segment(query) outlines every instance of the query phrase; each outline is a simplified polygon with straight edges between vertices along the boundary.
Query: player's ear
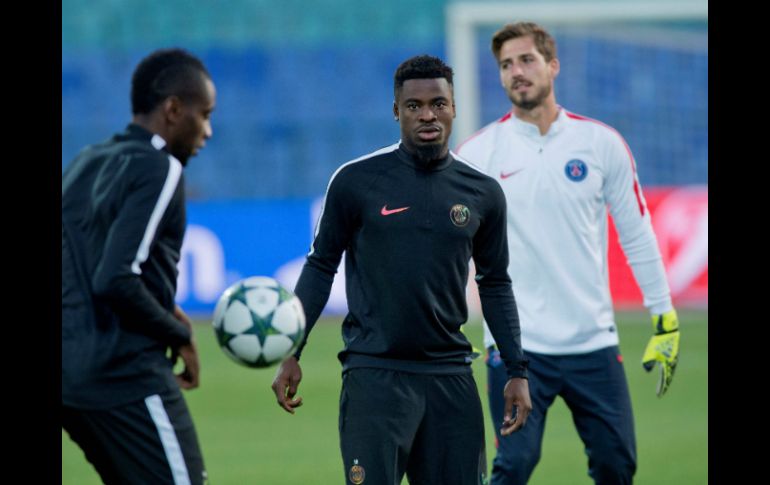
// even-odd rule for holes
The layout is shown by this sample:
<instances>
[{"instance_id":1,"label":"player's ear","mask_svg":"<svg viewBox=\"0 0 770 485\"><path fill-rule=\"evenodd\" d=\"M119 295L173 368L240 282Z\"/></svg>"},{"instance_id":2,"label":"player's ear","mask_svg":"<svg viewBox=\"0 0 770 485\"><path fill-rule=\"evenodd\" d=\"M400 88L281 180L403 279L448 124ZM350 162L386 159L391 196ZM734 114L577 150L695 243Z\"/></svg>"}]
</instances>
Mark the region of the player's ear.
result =
<instances>
[{"instance_id":1,"label":"player's ear","mask_svg":"<svg viewBox=\"0 0 770 485\"><path fill-rule=\"evenodd\" d=\"M553 58L549 63L553 76L554 80L557 77L560 71L560 64L558 58Z\"/></svg>"},{"instance_id":2,"label":"player's ear","mask_svg":"<svg viewBox=\"0 0 770 485\"><path fill-rule=\"evenodd\" d=\"M172 124L177 122L180 118L182 114L182 101L177 95L173 95L168 97L163 101L162 105L162 109L166 120Z\"/></svg>"},{"instance_id":3,"label":"player's ear","mask_svg":"<svg viewBox=\"0 0 770 485\"><path fill-rule=\"evenodd\" d=\"M399 121L399 111L398 107L397 102L398 101L394 100L393 105L393 111L394 117L396 121Z\"/></svg>"}]
</instances>

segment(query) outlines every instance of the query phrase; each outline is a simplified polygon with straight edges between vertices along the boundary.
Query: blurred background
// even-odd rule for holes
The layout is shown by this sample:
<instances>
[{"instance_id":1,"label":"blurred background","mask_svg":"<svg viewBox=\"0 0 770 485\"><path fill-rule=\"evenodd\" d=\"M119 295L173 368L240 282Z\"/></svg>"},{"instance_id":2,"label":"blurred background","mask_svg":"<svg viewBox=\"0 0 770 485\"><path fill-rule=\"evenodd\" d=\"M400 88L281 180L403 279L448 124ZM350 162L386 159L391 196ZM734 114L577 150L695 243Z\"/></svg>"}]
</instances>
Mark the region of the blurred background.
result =
<instances>
[{"instance_id":1,"label":"blurred background","mask_svg":"<svg viewBox=\"0 0 770 485\"><path fill-rule=\"evenodd\" d=\"M331 174L343 163L397 141L400 132L391 115L393 74L400 61L423 52L441 57L455 67L458 117L451 147L482 126L504 115L511 107L501 88L488 40L504 22L530 19L542 22L556 37L562 69L556 85L557 100L568 110L609 123L623 134L636 157L639 175L653 218L677 305L703 307L707 305L708 30L706 1L631 1L496 2L508 10L489 19L469 22L488 2L456 2L445 0L391 0L385 3L350 0L97 0L62 0L62 171L84 145L104 140L130 120L130 75L141 58L158 47L182 46L203 58L218 88L217 108L212 118L214 137L185 170L190 214L180 275L178 302L190 312L207 316L222 290L241 277L271 274L292 289L310 242L318 208ZM641 297L612 232L610 258L613 296L620 308L639 308ZM338 275L327 313L345 313L343 274ZM468 289L471 312L478 310L474 284ZM464 20L472 36L461 37L457 27ZM460 96L472 86L471 98ZM459 42L465 52L449 47ZM619 9L624 14L605 15Z\"/></svg>"},{"instance_id":2,"label":"blurred background","mask_svg":"<svg viewBox=\"0 0 770 485\"><path fill-rule=\"evenodd\" d=\"M209 326L211 311L223 289L245 276L270 275L292 289L306 254L329 177L343 163L395 142L400 134L391 112L393 72L408 56L429 54L441 57L454 67L458 116L451 146L507 113L511 105L501 89L489 44L492 33L506 22L534 19L550 30L557 40L561 71L556 83L557 99L566 109L601 121L619 130L632 149L682 324L682 352L674 384L663 400L654 396L656 375L644 373L639 362L649 335L649 319L614 232L610 231L609 272L635 415L639 467L635 484L707 484L708 422L708 17L706 0L505 1L391 0L384 2L342 0L62 0L62 171L84 145L100 141L123 129L130 118L130 76L140 59L156 48L178 46L190 50L206 63L218 89L217 108L212 118L214 136L185 170L188 204L188 226L180 267L177 301L197 318L196 331L203 370L201 388L185 395L195 421L212 484L338 484L342 476L336 429L340 381L336 352L342 347L338 326L345 311L343 272L338 273L324 319L316 326L303 358L305 406L293 417L277 408L270 386L274 371L238 368L218 348ZM565 405L559 399L549 411L542 459L530 483L536 485L588 484L586 458ZM100 481L69 436L62 430L62 484L87 485ZM475 283L467 287L472 320L466 326L468 339L482 346ZM473 363L483 405L487 409L483 358ZM486 419L487 458L494 458L494 433Z\"/></svg>"}]
</instances>

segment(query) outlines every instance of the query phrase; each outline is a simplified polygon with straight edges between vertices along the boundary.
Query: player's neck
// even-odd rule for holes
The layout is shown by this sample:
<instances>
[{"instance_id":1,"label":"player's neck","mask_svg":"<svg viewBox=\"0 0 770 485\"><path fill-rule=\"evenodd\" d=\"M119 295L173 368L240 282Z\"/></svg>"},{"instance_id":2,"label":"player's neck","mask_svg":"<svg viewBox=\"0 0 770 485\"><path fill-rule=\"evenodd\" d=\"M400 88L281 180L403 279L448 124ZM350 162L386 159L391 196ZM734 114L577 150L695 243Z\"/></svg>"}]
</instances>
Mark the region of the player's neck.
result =
<instances>
[{"instance_id":1,"label":"player's neck","mask_svg":"<svg viewBox=\"0 0 770 485\"><path fill-rule=\"evenodd\" d=\"M536 125L539 129L541 136L547 133L552 123L557 119L559 111L559 106L557 105L553 96L549 96L542 104L530 110L526 110L513 105L512 112L518 119Z\"/></svg>"},{"instance_id":2,"label":"player's neck","mask_svg":"<svg viewBox=\"0 0 770 485\"><path fill-rule=\"evenodd\" d=\"M141 127L154 134L161 136L164 140L169 141L169 135L167 125L160 117L155 114L135 114L132 119L132 123L133 123Z\"/></svg>"}]
</instances>

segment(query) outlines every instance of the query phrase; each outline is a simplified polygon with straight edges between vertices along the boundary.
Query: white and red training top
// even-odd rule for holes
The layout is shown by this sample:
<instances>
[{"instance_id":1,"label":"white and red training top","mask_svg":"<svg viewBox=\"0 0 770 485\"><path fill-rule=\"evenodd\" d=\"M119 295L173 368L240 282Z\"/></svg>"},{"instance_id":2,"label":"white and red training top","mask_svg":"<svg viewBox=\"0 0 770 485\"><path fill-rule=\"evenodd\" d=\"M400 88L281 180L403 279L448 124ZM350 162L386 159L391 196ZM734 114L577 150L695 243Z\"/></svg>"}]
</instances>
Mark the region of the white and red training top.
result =
<instances>
[{"instance_id":1,"label":"white and red training top","mask_svg":"<svg viewBox=\"0 0 770 485\"><path fill-rule=\"evenodd\" d=\"M523 350L552 355L583 353L619 344L609 287L607 208L612 216L623 249L644 297L644 305L653 313L662 313L672 308L669 288L650 218L637 176L634 158L626 143L617 131L597 121L561 109L546 135L541 136L537 126L523 121L510 113L483 128L459 146L455 152L501 183L507 202L508 245L510 254L509 271L519 312ZM485 323L484 343L487 347L495 343Z\"/></svg>"}]
</instances>

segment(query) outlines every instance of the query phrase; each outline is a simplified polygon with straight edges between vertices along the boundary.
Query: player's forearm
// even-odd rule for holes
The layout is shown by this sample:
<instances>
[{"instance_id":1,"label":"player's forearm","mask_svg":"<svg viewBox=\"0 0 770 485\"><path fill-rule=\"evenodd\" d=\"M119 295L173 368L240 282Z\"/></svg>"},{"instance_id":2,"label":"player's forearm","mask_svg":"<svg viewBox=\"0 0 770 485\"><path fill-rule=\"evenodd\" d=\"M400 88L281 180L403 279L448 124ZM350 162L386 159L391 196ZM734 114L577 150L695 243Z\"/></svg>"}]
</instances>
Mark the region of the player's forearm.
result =
<instances>
[{"instance_id":1,"label":"player's forearm","mask_svg":"<svg viewBox=\"0 0 770 485\"><path fill-rule=\"evenodd\" d=\"M631 240L621 237L622 247L637 283L644 297L644 304L652 313L661 314L672 309L670 293L665 270L655 236L651 227L647 227Z\"/></svg>"},{"instance_id":2,"label":"player's forearm","mask_svg":"<svg viewBox=\"0 0 770 485\"><path fill-rule=\"evenodd\" d=\"M662 260L658 259L644 262L637 262L630 265L636 281L642 293L644 306L653 314L662 314L673 309L668 282L667 281L665 270Z\"/></svg>"},{"instance_id":3,"label":"player's forearm","mask_svg":"<svg viewBox=\"0 0 770 485\"><path fill-rule=\"evenodd\" d=\"M111 310L119 317L121 325L129 330L149 336L174 348L190 343L191 335L190 330L176 319L171 311L165 309L147 289L138 276L128 275L101 282L95 279L93 290L95 296L108 304Z\"/></svg>"},{"instance_id":4,"label":"player's forearm","mask_svg":"<svg viewBox=\"0 0 770 485\"><path fill-rule=\"evenodd\" d=\"M295 288L294 292L302 304L306 318L306 322L305 335L302 342L294 355L299 360L310 333L317 320L320 316L328 300L333 282L335 273L328 271L328 265L322 266L317 265L312 259L308 259L303 268L300 276Z\"/></svg>"},{"instance_id":5,"label":"player's forearm","mask_svg":"<svg viewBox=\"0 0 770 485\"><path fill-rule=\"evenodd\" d=\"M509 377L527 377L527 363L521 347L519 319L514 297L510 285L506 286L479 287L479 292L483 314L490 331L496 342L500 355L506 366Z\"/></svg>"},{"instance_id":6,"label":"player's forearm","mask_svg":"<svg viewBox=\"0 0 770 485\"><path fill-rule=\"evenodd\" d=\"M657 240L648 215L641 217L634 211L615 209L611 211L618 234L621 246L634 276L635 280L641 291L644 299L644 306L654 314L662 314L672 309L671 297L665 270Z\"/></svg>"}]
</instances>

